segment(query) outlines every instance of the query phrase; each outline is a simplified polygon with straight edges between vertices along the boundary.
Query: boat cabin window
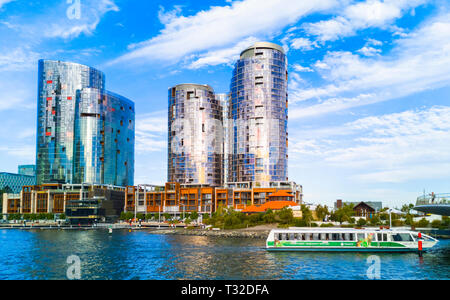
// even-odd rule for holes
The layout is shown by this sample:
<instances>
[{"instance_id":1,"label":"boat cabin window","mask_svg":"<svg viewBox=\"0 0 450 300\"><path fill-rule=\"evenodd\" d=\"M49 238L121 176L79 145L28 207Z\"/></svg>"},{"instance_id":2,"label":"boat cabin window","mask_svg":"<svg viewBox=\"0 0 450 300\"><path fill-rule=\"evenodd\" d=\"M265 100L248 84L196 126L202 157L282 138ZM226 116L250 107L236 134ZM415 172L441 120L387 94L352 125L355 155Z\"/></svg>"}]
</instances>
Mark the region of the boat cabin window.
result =
<instances>
[{"instance_id":1,"label":"boat cabin window","mask_svg":"<svg viewBox=\"0 0 450 300\"><path fill-rule=\"evenodd\" d=\"M413 241L413 240L412 236L408 233L396 233L398 234L393 234L392 237L393 241L407 241L405 242Z\"/></svg>"},{"instance_id":2,"label":"boat cabin window","mask_svg":"<svg viewBox=\"0 0 450 300\"><path fill-rule=\"evenodd\" d=\"M358 233L357 235L357 239L358 241L366 239L365 238L365 234L363 233Z\"/></svg>"},{"instance_id":3,"label":"boat cabin window","mask_svg":"<svg viewBox=\"0 0 450 300\"><path fill-rule=\"evenodd\" d=\"M339 234L337 233L332 233L332 240L335 240L333 241L339 240Z\"/></svg>"},{"instance_id":4,"label":"boat cabin window","mask_svg":"<svg viewBox=\"0 0 450 300\"><path fill-rule=\"evenodd\" d=\"M423 234L422 235L422 240L425 241L433 241L430 237ZM416 241L419 240L418 235L418 233L412 233L413 237Z\"/></svg>"},{"instance_id":5,"label":"boat cabin window","mask_svg":"<svg viewBox=\"0 0 450 300\"><path fill-rule=\"evenodd\" d=\"M299 240L299 235L300 234L296 233L294 235L294 240Z\"/></svg>"},{"instance_id":6,"label":"boat cabin window","mask_svg":"<svg viewBox=\"0 0 450 300\"><path fill-rule=\"evenodd\" d=\"M302 233L304 234L301 234L301 240L305 241L306 239L306 234Z\"/></svg>"},{"instance_id":7,"label":"boat cabin window","mask_svg":"<svg viewBox=\"0 0 450 300\"><path fill-rule=\"evenodd\" d=\"M369 239L370 237L372 242L376 242L377 240L377 235L374 233L369 233L368 235Z\"/></svg>"}]
</instances>

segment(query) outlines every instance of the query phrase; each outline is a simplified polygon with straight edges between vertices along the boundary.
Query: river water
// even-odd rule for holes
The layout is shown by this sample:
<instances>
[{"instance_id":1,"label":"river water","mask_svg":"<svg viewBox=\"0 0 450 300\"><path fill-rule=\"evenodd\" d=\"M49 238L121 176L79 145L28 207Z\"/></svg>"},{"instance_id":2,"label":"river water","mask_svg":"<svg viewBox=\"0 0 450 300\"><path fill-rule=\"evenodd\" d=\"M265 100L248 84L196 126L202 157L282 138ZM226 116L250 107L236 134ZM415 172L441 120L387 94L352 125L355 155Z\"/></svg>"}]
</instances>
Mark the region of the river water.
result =
<instances>
[{"instance_id":1,"label":"river water","mask_svg":"<svg viewBox=\"0 0 450 300\"><path fill-rule=\"evenodd\" d=\"M68 257L75 255L79 257L81 279L93 280L102 279L224 279L229 280L252 279L368 279L367 273L373 262L367 262L371 254L343 253L308 253L282 252L272 253L264 250L264 240L240 239L231 239L208 237L157 235L144 231L135 232L117 231L110 235L106 230L86 231L38 231L0 230L0 279L67 279L67 271L73 262L67 263ZM450 279L450 240L443 240L432 251L425 254L423 259L419 259L417 254L377 254L379 258L379 274L382 279L404 279L408 280L427 279Z\"/></svg>"}]
</instances>

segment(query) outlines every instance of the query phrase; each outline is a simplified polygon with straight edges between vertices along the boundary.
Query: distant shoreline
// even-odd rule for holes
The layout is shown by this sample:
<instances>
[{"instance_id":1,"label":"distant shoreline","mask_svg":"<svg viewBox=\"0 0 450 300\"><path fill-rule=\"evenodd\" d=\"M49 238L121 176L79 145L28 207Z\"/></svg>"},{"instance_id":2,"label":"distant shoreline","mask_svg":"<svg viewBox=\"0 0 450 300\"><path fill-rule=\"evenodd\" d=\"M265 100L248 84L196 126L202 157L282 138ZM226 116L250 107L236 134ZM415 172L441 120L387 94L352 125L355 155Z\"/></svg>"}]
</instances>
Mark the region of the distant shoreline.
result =
<instances>
[{"instance_id":1,"label":"distant shoreline","mask_svg":"<svg viewBox=\"0 0 450 300\"><path fill-rule=\"evenodd\" d=\"M271 230L277 228L276 224L264 225L242 229L220 230L209 230L197 228L187 229L183 227L179 227L175 228L161 225L161 227L144 225L140 227L131 227L128 225L122 223L120 224L104 224L97 226L68 226L66 225L62 226L45 224L29 226L30 225L25 226L17 224L4 224L0 225L0 230L32 230L55 231L61 230L66 231L71 231L84 230L88 231L95 230L108 230L111 225L114 232L116 230L137 231L144 231L152 234L169 235L192 236L223 237L221 238L243 238L266 239ZM429 234L438 239L450 239L450 230L442 230L426 228L417 228L416 230Z\"/></svg>"},{"instance_id":2,"label":"distant shoreline","mask_svg":"<svg viewBox=\"0 0 450 300\"><path fill-rule=\"evenodd\" d=\"M158 230L153 230L149 233L156 234L171 235L194 236L220 237L225 238L245 238L262 239L266 239L271 230L224 230L216 231L212 230L192 229L160 229Z\"/></svg>"}]
</instances>

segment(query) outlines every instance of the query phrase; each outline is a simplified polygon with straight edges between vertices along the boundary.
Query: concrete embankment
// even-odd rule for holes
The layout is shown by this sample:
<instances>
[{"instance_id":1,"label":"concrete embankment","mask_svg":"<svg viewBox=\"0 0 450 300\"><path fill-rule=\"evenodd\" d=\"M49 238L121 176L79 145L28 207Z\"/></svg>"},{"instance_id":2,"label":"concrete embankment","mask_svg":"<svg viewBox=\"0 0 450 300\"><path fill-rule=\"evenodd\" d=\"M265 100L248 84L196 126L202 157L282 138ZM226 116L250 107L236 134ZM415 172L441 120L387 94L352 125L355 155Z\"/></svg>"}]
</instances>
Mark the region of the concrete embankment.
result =
<instances>
[{"instance_id":1,"label":"concrete embankment","mask_svg":"<svg viewBox=\"0 0 450 300\"><path fill-rule=\"evenodd\" d=\"M151 233L157 234L174 235L197 236L219 237L228 238L247 238L262 239L266 239L270 231L268 230L261 231L241 230L223 230L217 231L209 230L187 229L162 229L160 230L152 230Z\"/></svg>"}]
</instances>

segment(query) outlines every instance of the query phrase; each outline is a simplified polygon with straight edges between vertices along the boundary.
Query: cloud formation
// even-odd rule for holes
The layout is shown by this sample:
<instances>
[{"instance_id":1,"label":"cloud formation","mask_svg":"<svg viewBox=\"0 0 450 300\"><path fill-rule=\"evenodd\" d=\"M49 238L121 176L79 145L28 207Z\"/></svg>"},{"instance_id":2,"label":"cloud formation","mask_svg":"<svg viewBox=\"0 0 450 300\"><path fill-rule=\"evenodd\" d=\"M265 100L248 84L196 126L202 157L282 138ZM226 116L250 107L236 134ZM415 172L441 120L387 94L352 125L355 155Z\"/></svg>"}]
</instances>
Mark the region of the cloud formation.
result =
<instances>
[{"instance_id":1,"label":"cloud formation","mask_svg":"<svg viewBox=\"0 0 450 300\"><path fill-rule=\"evenodd\" d=\"M290 112L290 118L294 119L325 114L350 108L403 97L427 90L448 86L450 81L450 14L446 13L430 20L404 38L397 40L394 47L389 55L374 58L370 57L364 58L347 51L336 51L330 52L321 60L315 64L315 69L326 82L322 86L309 88L302 85L290 90L293 95L289 100L293 103L299 103L309 100L320 100L316 104L294 108Z\"/></svg>"},{"instance_id":2,"label":"cloud formation","mask_svg":"<svg viewBox=\"0 0 450 300\"><path fill-rule=\"evenodd\" d=\"M139 44L130 45L128 53L116 59L113 63L139 60L140 62L159 61L159 60L176 62L192 54L203 54L208 51L215 53L229 52L227 47L234 46L241 41L254 36L259 38L266 37L290 24L297 22L302 17L314 13L328 10L339 5L339 1L333 0L302 1L280 0L264 1L256 0L245 0L241 1L235 1L228 5L220 7L216 6L205 11L201 11L192 16L179 16L179 10L160 16L165 26L159 35ZM287 7L290 9L279 9Z\"/></svg>"}]
</instances>

